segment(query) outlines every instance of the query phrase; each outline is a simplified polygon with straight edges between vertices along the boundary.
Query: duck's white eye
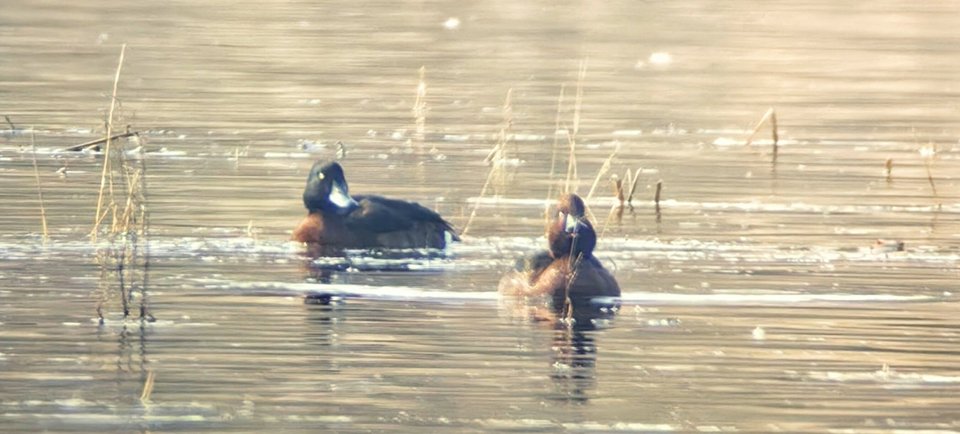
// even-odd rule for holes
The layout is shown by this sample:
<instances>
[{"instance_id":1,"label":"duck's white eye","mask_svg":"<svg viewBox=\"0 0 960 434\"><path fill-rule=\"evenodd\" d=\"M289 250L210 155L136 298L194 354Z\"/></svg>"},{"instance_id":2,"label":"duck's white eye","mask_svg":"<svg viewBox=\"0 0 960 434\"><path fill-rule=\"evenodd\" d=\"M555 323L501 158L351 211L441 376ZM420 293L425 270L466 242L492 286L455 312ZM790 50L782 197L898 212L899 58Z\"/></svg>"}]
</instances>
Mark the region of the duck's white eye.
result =
<instances>
[{"instance_id":1,"label":"duck's white eye","mask_svg":"<svg viewBox=\"0 0 960 434\"><path fill-rule=\"evenodd\" d=\"M317 177L318 180L323 180L325 176L322 172L318 172Z\"/></svg>"}]
</instances>

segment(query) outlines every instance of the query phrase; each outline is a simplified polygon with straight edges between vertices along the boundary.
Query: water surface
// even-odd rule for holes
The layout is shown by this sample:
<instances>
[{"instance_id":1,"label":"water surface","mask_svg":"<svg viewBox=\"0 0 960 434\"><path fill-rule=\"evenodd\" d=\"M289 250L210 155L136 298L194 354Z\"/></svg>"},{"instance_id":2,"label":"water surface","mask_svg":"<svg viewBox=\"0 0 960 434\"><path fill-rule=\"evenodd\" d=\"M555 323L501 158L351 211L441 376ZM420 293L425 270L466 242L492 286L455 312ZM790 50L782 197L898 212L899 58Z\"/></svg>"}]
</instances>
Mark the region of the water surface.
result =
<instances>
[{"instance_id":1,"label":"water surface","mask_svg":"<svg viewBox=\"0 0 960 434\"><path fill-rule=\"evenodd\" d=\"M958 120L960 49L958 2L631 2L364 2L71 3L6 1L0 19L0 111L14 123L0 129L0 402L0 422L8 431L344 431L557 432L755 431L960 432L960 358L958 352ZM597 254L624 288L623 306L615 319L572 329L516 317L494 291L515 258L543 246L543 214L568 166L569 137L576 128L577 191L586 197L606 160L615 155L588 202L602 236ZM287 238L304 213L299 196L312 161L335 157L338 140L346 146L344 163L353 193L373 192L419 201L463 229L476 206L465 240L444 253L410 258L364 252L312 262ZM125 320L117 271L102 264L114 245L90 242L103 157L61 149L102 136L121 44L128 44L118 89L117 125L143 132L150 235L137 252L142 260ZM642 168L633 205L618 218L609 177ZM744 142L769 107L776 108L780 134L775 158L767 126L749 146ZM506 129L505 167L481 196L491 166L484 160ZM30 138L34 139L50 239L42 243ZM348 297L331 305L304 304L304 294L319 290ZM424 67L425 119L419 132L414 107ZM904 241L904 252L872 247L877 239ZM580 67L585 67L579 111L574 104ZM658 214L652 199L658 180L664 185ZM153 390L141 399L151 373Z\"/></svg>"}]
</instances>

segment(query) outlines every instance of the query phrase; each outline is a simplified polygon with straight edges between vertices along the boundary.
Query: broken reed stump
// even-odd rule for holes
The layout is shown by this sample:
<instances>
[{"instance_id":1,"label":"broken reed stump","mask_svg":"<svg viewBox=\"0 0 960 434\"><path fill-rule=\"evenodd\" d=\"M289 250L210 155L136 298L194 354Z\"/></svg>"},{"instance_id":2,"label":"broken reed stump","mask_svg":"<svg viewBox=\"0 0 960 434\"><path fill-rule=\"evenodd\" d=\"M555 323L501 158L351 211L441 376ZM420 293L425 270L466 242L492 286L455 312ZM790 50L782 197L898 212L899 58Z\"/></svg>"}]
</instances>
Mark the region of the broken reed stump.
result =
<instances>
[{"instance_id":1,"label":"broken reed stump","mask_svg":"<svg viewBox=\"0 0 960 434\"><path fill-rule=\"evenodd\" d=\"M623 207L625 203L625 198L623 186L623 180L617 175L615 174L611 176L611 180L613 184L614 192L615 196L619 203L619 207ZM629 178L629 169L627 175Z\"/></svg>"},{"instance_id":2,"label":"broken reed stump","mask_svg":"<svg viewBox=\"0 0 960 434\"><path fill-rule=\"evenodd\" d=\"M891 158L887 158L885 162L886 178L887 183L892 182L892 177L893 159Z\"/></svg>"},{"instance_id":3,"label":"broken reed stump","mask_svg":"<svg viewBox=\"0 0 960 434\"><path fill-rule=\"evenodd\" d=\"M662 188L662 180L658 180L656 186L656 190L654 199L655 205L656 221L659 223L661 220L661 212L660 203Z\"/></svg>"},{"instance_id":4,"label":"broken reed stump","mask_svg":"<svg viewBox=\"0 0 960 434\"><path fill-rule=\"evenodd\" d=\"M757 124L746 141L744 146L750 146L756 135L765 123L769 122L771 125L772 151L772 163L776 165L778 154L778 146L779 138L777 118L776 113L774 108L770 108L763 116Z\"/></svg>"},{"instance_id":5,"label":"broken reed stump","mask_svg":"<svg viewBox=\"0 0 960 434\"><path fill-rule=\"evenodd\" d=\"M642 169L638 168L634 173L628 168L623 179L619 178L616 174L611 177L613 184L615 195L622 207L625 203L632 207L632 200L635 193L636 189ZM629 186L629 192L625 189L628 184Z\"/></svg>"}]
</instances>

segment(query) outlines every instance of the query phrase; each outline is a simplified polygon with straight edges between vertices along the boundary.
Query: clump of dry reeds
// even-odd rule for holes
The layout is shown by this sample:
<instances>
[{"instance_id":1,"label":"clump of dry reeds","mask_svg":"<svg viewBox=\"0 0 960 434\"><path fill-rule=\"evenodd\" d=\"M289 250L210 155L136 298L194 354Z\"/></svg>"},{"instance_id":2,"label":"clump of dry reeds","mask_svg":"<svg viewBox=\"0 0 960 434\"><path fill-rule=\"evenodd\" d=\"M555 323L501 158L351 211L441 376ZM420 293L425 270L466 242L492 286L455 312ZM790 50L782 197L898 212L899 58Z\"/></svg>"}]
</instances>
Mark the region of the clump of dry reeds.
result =
<instances>
[{"instance_id":1,"label":"clump of dry reeds","mask_svg":"<svg viewBox=\"0 0 960 434\"><path fill-rule=\"evenodd\" d=\"M133 155L125 148L126 140L120 139L138 135L134 133L113 134L116 121L115 112L118 105L117 93L126 50L123 44L115 75L107 118L105 138L101 142L95 141L80 145L77 149L85 149L102 143L103 165L94 223L90 233L91 240L96 244L101 237L106 239L107 243L98 244L97 261L101 268L101 299L97 309L101 324L104 320L104 307L111 299L112 275L115 271L119 285L120 299L124 319L130 317L135 291L139 286L140 304L140 318L144 320L150 319L146 304L146 292L149 263L147 196L146 156L141 145Z\"/></svg>"},{"instance_id":2,"label":"clump of dry reeds","mask_svg":"<svg viewBox=\"0 0 960 434\"><path fill-rule=\"evenodd\" d=\"M612 178L614 193L619 203L619 207L622 208L625 206L633 207L632 202L635 192L642 170L641 168L637 168L636 172L632 172L628 167L624 176L622 179L615 174ZM629 184L629 190L626 188Z\"/></svg>"}]
</instances>

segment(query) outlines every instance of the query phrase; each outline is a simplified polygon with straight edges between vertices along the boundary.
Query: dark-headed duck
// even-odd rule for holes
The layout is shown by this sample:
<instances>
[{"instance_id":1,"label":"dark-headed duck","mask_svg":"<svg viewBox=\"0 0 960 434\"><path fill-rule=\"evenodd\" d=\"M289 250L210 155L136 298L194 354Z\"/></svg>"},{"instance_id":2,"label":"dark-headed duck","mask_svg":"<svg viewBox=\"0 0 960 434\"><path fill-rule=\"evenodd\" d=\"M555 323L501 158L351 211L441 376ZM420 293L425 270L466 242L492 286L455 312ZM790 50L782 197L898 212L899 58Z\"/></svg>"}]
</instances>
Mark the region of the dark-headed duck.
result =
<instances>
[{"instance_id":1,"label":"dark-headed duck","mask_svg":"<svg viewBox=\"0 0 960 434\"><path fill-rule=\"evenodd\" d=\"M534 296L549 295L552 300L554 309L558 311L565 307L568 296L572 303L584 302L596 297L619 297L621 293L620 288L616 280L593 255L597 240L596 233L585 215L585 206L583 200L575 194L568 194L561 197L557 205L558 213L556 218L547 228L548 250L519 261L515 270L501 281L500 289L503 293L522 296Z\"/></svg>"},{"instance_id":2,"label":"dark-headed duck","mask_svg":"<svg viewBox=\"0 0 960 434\"><path fill-rule=\"evenodd\" d=\"M444 248L449 241L459 239L451 225L435 212L416 203L373 195L350 195L342 166L336 162L316 162L310 171L303 194L303 202L309 213L293 232L293 240L317 246L340 248Z\"/></svg>"}]
</instances>

